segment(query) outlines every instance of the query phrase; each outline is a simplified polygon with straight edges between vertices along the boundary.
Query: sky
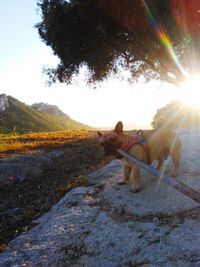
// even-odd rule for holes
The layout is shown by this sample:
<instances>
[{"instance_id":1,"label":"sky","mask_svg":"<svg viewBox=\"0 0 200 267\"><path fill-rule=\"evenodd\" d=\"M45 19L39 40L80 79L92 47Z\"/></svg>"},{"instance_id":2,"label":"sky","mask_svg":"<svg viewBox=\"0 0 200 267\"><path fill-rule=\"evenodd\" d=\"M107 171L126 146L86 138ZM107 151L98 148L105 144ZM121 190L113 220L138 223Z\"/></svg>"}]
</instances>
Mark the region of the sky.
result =
<instances>
[{"instance_id":1,"label":"sky","mask_svg":"<svg viewBox=\"0 0 200 267\"><path fill-rule=\"evenodd\" d=\"M12 96L29 105L37 102L41 102L56 105L63 111L68 114L71 118L94 127L114 127L117 121L122 120L126 129L143 128L150 128L151 121L157 110L173 100L178 91L172 86L153 81L147 84L136 83L131 85L127 82L122 82L115 78L110 79L102 84L96 89L87 86L81 77L76 79L76 83L71 85L61 84L56 84L50 87L46 85L47 77L43 74L42 70L44 66L55 66L59 60L53 54L52 50L41 41L36 29L34 25L40 22L41 18L37 11L37 1L31 0L14 0L10 1L0 1L0 39L0 94L4 93Z\"/></svg>"}]
</instances>

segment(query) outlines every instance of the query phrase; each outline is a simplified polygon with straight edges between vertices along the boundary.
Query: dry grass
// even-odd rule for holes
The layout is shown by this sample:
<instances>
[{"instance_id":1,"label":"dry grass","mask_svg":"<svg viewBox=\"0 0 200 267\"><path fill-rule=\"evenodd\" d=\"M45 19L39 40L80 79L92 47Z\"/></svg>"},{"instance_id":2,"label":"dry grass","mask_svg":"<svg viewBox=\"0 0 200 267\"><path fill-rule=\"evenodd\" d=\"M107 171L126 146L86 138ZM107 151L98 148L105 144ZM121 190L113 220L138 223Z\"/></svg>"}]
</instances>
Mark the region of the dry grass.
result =
<instances>
[{"instance_id":1,"label":"dry grass","mask_svg":"<svg viewBox=\"0 0 200 267\"><path fill-rule=\"evenodd\" d=\"M94 132L82 130L78 130L80 131L68 131L50 132L30 133L21 135L15 134L3 135L5 134L0 135L0 156L3 157L7 154L18 153L24 153L28 154L36 150L41 150L39 149L48 150L59 148L62 147L71 142L72 142L83 139L88 138L94 135Z\"/></svg>"}]
</instances>

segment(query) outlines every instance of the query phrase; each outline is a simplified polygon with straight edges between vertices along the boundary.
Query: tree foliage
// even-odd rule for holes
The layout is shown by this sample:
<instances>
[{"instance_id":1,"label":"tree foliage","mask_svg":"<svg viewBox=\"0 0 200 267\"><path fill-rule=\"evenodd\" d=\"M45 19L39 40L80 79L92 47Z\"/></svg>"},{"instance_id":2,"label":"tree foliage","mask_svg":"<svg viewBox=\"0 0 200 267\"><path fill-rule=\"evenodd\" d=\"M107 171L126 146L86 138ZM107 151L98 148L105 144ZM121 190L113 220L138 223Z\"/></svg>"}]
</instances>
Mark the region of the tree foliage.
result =
<instances>
[{"instance_id":1,"label":"tree foliage","mask_svg":"<svg viewBox=\"0 0 200 267\"><path fill-rule=\"evenodd\" d=\"M82 66L87 65L89 72L89 82L101 81L122 68L130 70L133 81L142 75L148 80L152 78L177 84L181 83L187 76L187 74L193 73L197 68L199 63L199 40L198 36L199 30L200 4L198 0L122 0L40 0L38 3L41 13L41 22L36 25L41 38L47 45L51 47L54 53L61 60L56 69L46 69L51 82L57 81L70 83L74 74L78 74Z\"/></svg>"},{"instance_id":2,"label":"tree foliage","mask_svg":"<svg viewBox=\"0 0 200 267\"><path fill-rule=\"evenodd\" d=\"M158 110L153 119L152 124L153 128L157 128L164 127L172 129L170 128L181 128L188 127L200 124L200 112L198 108L192 107L183 103L184 102L176 101L172 101L164 107Z\"/></svg>"}]
</instances>

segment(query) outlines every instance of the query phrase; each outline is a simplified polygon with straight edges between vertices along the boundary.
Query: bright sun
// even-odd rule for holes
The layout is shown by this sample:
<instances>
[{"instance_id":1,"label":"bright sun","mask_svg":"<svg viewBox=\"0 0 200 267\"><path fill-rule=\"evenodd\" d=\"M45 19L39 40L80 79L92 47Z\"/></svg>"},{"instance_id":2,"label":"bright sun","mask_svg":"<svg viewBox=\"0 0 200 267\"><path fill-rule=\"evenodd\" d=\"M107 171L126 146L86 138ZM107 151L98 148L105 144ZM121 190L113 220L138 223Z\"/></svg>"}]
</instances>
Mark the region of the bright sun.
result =
<instances>
[{"instance_id":1,"label":"bright sun","mask_svg":"<svg viewBox=\"0 0 200 267\"><path fill-rule=\"evenodd\" d=\"M196 76L189 79L181 86L181 91L180 100L185 103L194 107L196 107L200 109L200 76Z\"/></svg>"}]
</instances>

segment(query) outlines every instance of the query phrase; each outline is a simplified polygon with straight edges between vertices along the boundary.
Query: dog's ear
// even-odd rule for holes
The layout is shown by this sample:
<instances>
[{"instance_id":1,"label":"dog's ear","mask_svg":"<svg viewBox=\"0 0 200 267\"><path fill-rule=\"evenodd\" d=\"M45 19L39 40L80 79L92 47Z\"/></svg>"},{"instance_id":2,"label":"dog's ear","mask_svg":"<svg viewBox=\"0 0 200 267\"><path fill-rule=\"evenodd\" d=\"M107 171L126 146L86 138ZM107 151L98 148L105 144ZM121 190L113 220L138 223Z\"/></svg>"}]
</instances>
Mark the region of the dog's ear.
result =
<instances>
[{"instance_id":1,"label":"dog's ear","mask_svg":"<svg viewBox=\"0 0 200 267\"><path fill-rule=\"evenodd\" d=\"M103 135L101 132L97 131L99 138Z\"/></svg>"},{"instance_id":2,"label":"dog's ear","mask_svg":"<svg viewBox=\"0 0 200 267\"><path fill-rule=\"evenodd\" d=\"M114 131L115 132L119 134L122 134L123 132L123 124L120 120L116 125Z\"/></svg>"}]
</instances>

